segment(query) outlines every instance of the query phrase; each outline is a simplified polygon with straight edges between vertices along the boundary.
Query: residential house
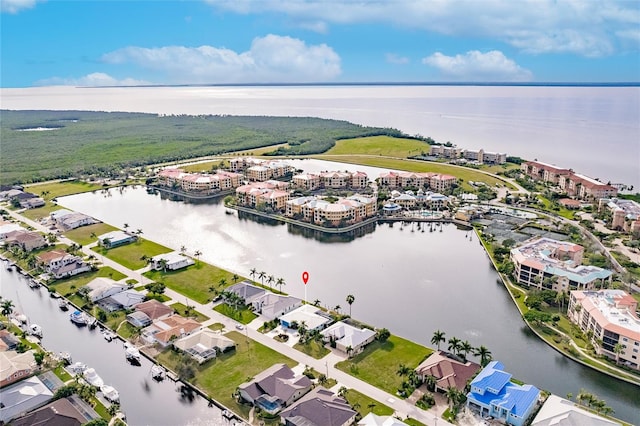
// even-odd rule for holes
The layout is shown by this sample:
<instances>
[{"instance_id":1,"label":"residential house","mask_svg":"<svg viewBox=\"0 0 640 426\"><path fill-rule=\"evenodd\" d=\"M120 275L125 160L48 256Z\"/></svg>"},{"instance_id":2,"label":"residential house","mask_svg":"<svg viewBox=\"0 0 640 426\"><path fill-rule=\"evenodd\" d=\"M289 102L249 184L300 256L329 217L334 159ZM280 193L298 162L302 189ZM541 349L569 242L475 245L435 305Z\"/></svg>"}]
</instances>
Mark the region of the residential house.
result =
<instances>
[{"instance_id":1,"label":"residential house","mask_svg":"<svg viewBox=\"0 0 640 426\"><path fill-rule=\"evenodd\" d=\"M44 206L46 204L44 200L40 197L32 197L34 198L30 198L22 200L19 203L22 208L30 209L37 208Z\"/></svg>"},{"instance_id":2,"label":"residential house","mask_svg":"<svg viewBox=\"0 0 640 426\"><path fill-rule=\"evenodd\" d=\"M336 395L332 392L320 386L310 392L290 407L281 412L281 422L286 426L348 426L354 423L358 413L353 409L346 400Z\"/></svg>"},{"instance_id":3,"label":"residential house","mask_svg":"<svg viewBox=\"0 0 640 426\"><path fill-rule=\"evenodd\" d=\"M66 264L57 268L49 268L49 273L56 279L61 279L66 278L77 275L81 273L91 271L91 266L83 261L79 258L76 258L75 262Z\"/></svg>"},{"instance_id":4,"label":"residential house","mask_svg":"<svg viewBox=\"0 0 640 426\"><path fill-rule=\"evenodd\" d=\"M107 297L101 300L99 304L101 307L110 312L123 309L129 309L138 304L143 302L146 299L146 295L141 292L134 290L126 290Z\"/></svg>"},{"instance_id":5,"label":"residential house","mask_svg":"<svg viewBox=\"0 0 640 426\"><path fill-rule=\"evenodd\" d=\"M534 238L511 250L510 257L515 266L515 274L519 284L536 287L541 290L548 289L560 292L575 289L589 289L594 287L596 283L605 284L605 280L611 281L612 272L608 270L591 265L581 265L584 251L582 246L569 242L555 240L550 238Z\"/></svg>"},{"instance_id":6,"label":"residential house","mask_svg":"<svg viewBox=\"0 0 640 426\"><path fill-rule=\"evenodd\" d=\"M232 293L236 294L242 300L245 305L249 306L253 304L255 300L256 300L268 292L262 288L249 283L248 281L242 281L226 288L226 291Z\"/></svg>"},{"instance_id":7,"label":"residential house","mask_svg":"<svg viewBox=\"0 0 640 426\"><path fill-rule=\"evenodd\" d=\"M43 235L37 232L22 230L18 230L6 234L5 245L9 247L18 247L24 251L27 252L47 246L47 242Z\"/></svg>"},{"instance_id":8,"label":"residential house","mask_svg":"<svg viewBox=\"0 0 640 426\"><path fill-rule=\"evenodd\" d=\"M13 419L38 408L52 400L53 394L38 377L33 376L0 390L0 422L7 423Z\"/></svg>"},{"instance_id":9,"label":"residential house","mask_svg":"<svg viewBox=\"0 0 640 426\"><path fill-rule=\"evenodd\" d=\"M128 285L122 283L118 283L112 279L105 277L97 277L81 288L86 288L88 299L93 303L94 303L108 297L124 291L128 289Z\"/></svg>"},{"instance_id":10,"label":"residential house","mask_svg":"<svg viewBox=\"0 0 640 426\"><path fill-rule=\"evenodd\" d=\"M503 364L497 361L491 361L470 383L471 390L467 395L467 407L479 412L481 416L490 416L509 425L518 426L524 425L536 407L539 398L540 392L535 386L527 384L521 385L511 382L512 375L504 370Z\"/></svg>"},{"instance_id":11,"label":"residential house","mask_svg":"<svg viewBox=\"0 0 640 426\"><path fill-rule=\"evenodd\" d=\"M141 311L135 311L126 315L126 319L128 323L135 327L139 328L148 326L153 323L150 317L145 313Z\"/></svg>"},{"instance_id":12,"label":"residential house","mask_svg":"<svg viewBox=\"0 0 640 426\"><path fill-rule=\"evenodd\" d=\"M195 262L190 258L174 251L169 253L162 254L152 257L149 262L149 263L153 269L158 270L177 270L194 264Z\"/></svg>"},{"instance_id":13,"label":"residential house","mask_svg":"<svg viewBox=\"0 0 640 426\"><path fill-rule=\"evenodd\" d=\"M606 356L633 369L640 370L640 319L637 314L638 301L622 290L604 289L597 291L571 291L569 300L568 313L569 319L580 327L585 334L592 334L592 342L598 354Z\"/></svg>"},{"instance_id":14,"label":"residential house","mask_svg":"<svg viewBox=\"0 0 640 426\"><path fill-rule=\"evenodd\" d=\"M28 351L23 353L19 353L15 351L5 351L0 353L0 388L24 379L32 375L36 365L34 356L32 351Z\"/></svg>"},{"instance_id":15,"label":"residential house","mask_svg":"<svg viewBox=\"0 0 640 426\"><path fill-rule=\"evenodd\" d=\"M435 390L439 392L446 392L449 387L453 387L462 392L464 392L468 381L480 370L481 366L473 362L469 361L464 362L456 357L444 351L437 351L433 353L418 366L415 371L424 381L427 376L433 376L436 380Z\"/></svg>"},{"instance_id":16,"label":"residential house","mask_svg":"<svg viewBox=\"0 0 640 426\"><path fill-rule=\"evenodd\" d=\"M294 372L285 364L275 364L257 375L249 382L245 382L238 387L240 395L244 400L253 404L269 414L274 414L279 412L284 408L289 406L300 398L312 389L313 384L309 378L303 375L296 376Z\"/></svg>"},{"instance_id":17,"label":"residential house","mask_svg":"<svg viewBox=\"0 0 640 426\"><path fill-rule=\"evenodd\" d=\"M530 426L607 426L622 425L622 423L610 420L580 407L573 402L552 394L547 399L532 421Z\"/></svg>"},{"instance_id":18,"label":"residential house","mask_svg":"<svg viewBox=\"0 0 640 426\"><path fill-rule=\"evenodd\" d=\"M37 265L43 269L48 272L53 269L56 269L60 267L71 263L75 263L79 258L62 250L56 249L50 251L44 252L37 255L36 258Z\"/></svg>"},{"instance_id":19,"label":"residential house","mask_svg":"<svg viewBox=\"0 0 640 426\"><path fill-rule=\"evenodd\" d=\"M270 292L266 292L261 295L253 299L252 304L254 312L269 320L275 319L294 309L298 308L303 304L301 299L286 295L281 295Z\"/></svg>"},{"instance_id":20,"label":"residential house","mask_svg":"<svg viewBox=\"0 0 640 426\"><path fill-rule=\"evenodd\" d=\"M175 339L181 338L201 329L202 325L193 319L181 317L180 315L175 314L164 319L156 320L142 331L142 338L147 342L153 344L158 343L160 346L165 347Z\"/></svg>"},{"instance_id":21,"label":"residential house","mask_svg":"<svg viewBox=\"0 0 640 426\"><path fill-rule=\"evenodd\" d=\"M312 305L305 304L281 316L279 319L281 326L287 328L291 328L296 324L300 325L303 321L305 323L308 330L321 330L334 320L327 314L324 314L319 308Z\"/></svg>"},{"instance_id":22,"label":"residential house","mask_svg":"<svg viewBox=\"0 0 640 426\"><path fill-rule=\"evenodd\" d=\"M92 224L98 223L98 221L89 216L81 213L75 212L70 211L65 209L61 209L55 211L50 214L51 220L60 228L65 231Z\"/></svg>"},{"instance_id":23,"label":"residential house","mask_svg":"<svg viewBox=\"0 0 640 426\"><path fill-rule=\"evenodd\" d=\"M0 351L10 351L15 350L18 345L20 341L15 335L8 330L4 329L5 330L0 330Z\"/></svg>"},{"instance_id":24,"label":"residential house","mask_svg":"<svg viewBox=\"0 0 640 426\"><path fill-rule=\"evenodd\" d=\"M357 424L359 426L403 426L407 424L398 419L390 415L388 416L377 415L372 412L370 412L360 420Z\"/></svg>"},{"instance_id":25,"label":"residential house","mask_svg":"<svg viewBox=\"0 0 640 426\"><path fill-rule=\"evenodd\" d=\"M187 353L195 359L200 364L216 357L216 354L225 352L235 348L236 344L234 341L223 335L218 331L214 331L208 328L204 328L190 335L178 339L173 342L173 346Z\"/></svg>"},{"instance_id":26,"label":"residential house","mask_svg":"<svg viewBox=\"0 0 640 426\"><path fill-rule=\"evenodd\" d=\"M363 351L365 347L375 339L376 335L375 331L368 329L361 329L353 326L342 321L338 321L321 332L324 342L334 342L337 349L349 355L349 356L357 354Z\"/></svg>"},{"instance_id":27,"label":"residential house","mask_svg":"<svg viewBox=\"0 0 640 426\"><path fill-rule=\"evenodd\" d=\"M0 242L2 242L6 240L7 236L16 231L22 231L26 230L23 227L16 223L5 221L0 221Z\"/></svg>"},{"instance_id":28,"label":"residential house","mask_svg":"<svg viewBox=\"0 0 640 426\"><path fill-rule=\"evenodd\" d=\"M152 299L141 303L135 306L135 310L144 313L149 318L153 321L155 320L167 318L174 313L173 309L166 305L154 299Z\"/></svg>"},{"instance_id":29,"label":"residential house","mask_svg":"<svg viewBox=\"0 0 640 426\"><path fill-rule=\"evenodd\" d=\"M80 426L95 418L88 414L86 410L79 411L73 403L67 398L61 398L11 422L11 426Z\"/></svg>"},{"instance_id":30,"label":"residential house","mask_svg":"<svg viewBox=\"0 0 640 426\"><path fill-rule=\"evenodd\" d=\"M103 234L98 237L98 244L103 247L108 249L119 246L128 244L137 240L137 236L126 232L118 230Z\"/></svg>"}]
</instances>

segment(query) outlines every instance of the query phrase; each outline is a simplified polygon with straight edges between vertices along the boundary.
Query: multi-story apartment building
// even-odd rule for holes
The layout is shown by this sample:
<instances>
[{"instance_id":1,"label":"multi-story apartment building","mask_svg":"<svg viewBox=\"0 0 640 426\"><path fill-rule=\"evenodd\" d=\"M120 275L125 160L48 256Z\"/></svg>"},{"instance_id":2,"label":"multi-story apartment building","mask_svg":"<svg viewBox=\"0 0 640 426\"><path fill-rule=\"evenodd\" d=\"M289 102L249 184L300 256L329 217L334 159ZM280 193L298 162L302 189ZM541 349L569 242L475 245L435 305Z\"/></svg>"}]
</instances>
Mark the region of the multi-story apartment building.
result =
<instances>
[{"instance_id":1,"label":"multi-story apartment building","mask_svg":"<svg viewBox=\"0 0 640 426\"><path fill-rule=\"evenodd\" d=\"M248 180L253 181L265 181L271 179L276 179L285 176L294 171L294 168L287 163L279 160L264 160L247 157L239 157L230 160L230 169L235 172L244 172Z\"/></svg>"},{"instance_id":2,"label":"multi-story apartment building","mask_svg":"<svg viewBox=\"0 0 640 426\"><path fill-rule=\"evenodd\" d=\"M380 186L387 187L391 189L398 188L408 188L412 187L419 188L429 188L439 192L449 190L453 184L457 182L456 176L434 173L397 172L385 172L380 174L378 181Z\"/></svg>"},{"instance_id":3,"label":"multi-story apartment building","mask_svg":"<svg viewBox=\"0 0 640 426\"><path fill-rule=\"evenodd\" d=\"M192 173L188 173L181 169L164 169L158 175L158 183L161 185L174 188L179 188L186 192L204 193L205 194L232 189L239 186L241 182L241 174L219 170L212 174Z\"/></svg>"},{"instance_id":4,"label":"multi-story apartment building","mask_svg":"<svg viewBox=\"0 0 640 426\"><path fill-rule=\"evenodd\" d=\"M349 188L358 189L362 189L367 187L369 183L367 174L363 172L349 172L331 171L317 174L313 173L300 174L293 177L292 182L295 187L302 188L306 190L325 189L345 189Z\"/></svg>"},{"instance_id":5,"label":"multi-story apartment building","mask_svg":"<svg viewBox=\"0 0 640 426\"><path fill-rule=\"evenodd\" d=\"M377 208L377 200L373 198L356 194L346 198L341 198L333 203L319 197L314 196L297 198L287 201L285 215L289 217L295 217L313 223L317 223L321 224L327 221L337 226L341 222L353 223L361 221L367 218L375 216Z\"/></svg>"},{"instance_id":6,"label":"multi-story apartment building","mask_svg":"<svg viewBox=\"0 0 640 426\"><path fill-rule=\"evenodd\" d=\"M610 185L584 175L579 174L570 169L560 168L549 164L536 161L529 161L521 164L521 170L528 176L535 180L539 180L552 183L558 186L569 195L583 199L597 199L617 196L617 189Z\"/></svg>"},{"instance_id":7,"label":"multi-story apartment building","mask_svg":"<svg viewBox=\"0 0 640 426\"><path fill-rule=\"evenodd\" d=\"M611 271L591 265L582 265L582 261L584 250L582 246L568 242L560 241L547 238L538 238L527 241L522 245L511 250L511 259L515 266L515 272L518 283L533 287L558 291L568 291L574 289L592 289L597 282L603 284L611 279Z\"/></svg>"},{"instance_id":8,"label":"multi-story apartment building","mask_svg":"<svg viewBox=\"0 0 640 426\"><path fill-rule=\"evenodd\" d=\"M321 182L319 174L307 173L293 176L292 181L292 186L306 190L312 191L321 188Z\"/></svg>"},{"instance_id":9,"label":"multi-story apartment building","mask_svg":"<svg viewBox=\"0 0 640 426\"><path fill-rule=\"evenodd\" d=\"M528 161L521 164L521 170L528 176L535 180L541 180L545 182L549 182L558 185L560 177L574 173L571 169L560 168L553 165L537 161Z\"/></svg>"},{"instance_id":10,"label":"multi-story apartment building","mask_svg":"<svg viewBox=\"0 0 640 426\"><path fill-rule=\"evenodd\" d=\"M571 291L568 312L569 318L580 327L583 332L590 336L593 344L599 354L604 355L636 370L640 369L640 319L636 314L637 302L633 297L621 290L604 289L599 291Z\"/></svg>"},{"instance_id":11,"label":"multi-story apartment building","mask_svg":"<svg viewBox=\"0 0 640 426\"><path fill-rule=\"evenodd\" d=\"M236 189L237 204L254 208L262 204L270 207L275 210L281 210L285 209L287 200L289 200L290 194L287 188L289 183L278 181L267 181L263 182L255 182L241 186Z\"/></svg>"},{"instance_id":12,"label":"multi-story apartment building","mask_svg":"<svg viewBox=\"0 0 640 426\"><path fill-rule=\"evenodd\" d=\"M599 200L598 211L608 210L611 214L611 219L609 226L614 229L632 233L640 231L640 204L632 200L613 198L603 198Z\"/></svg>"}]
</instances>

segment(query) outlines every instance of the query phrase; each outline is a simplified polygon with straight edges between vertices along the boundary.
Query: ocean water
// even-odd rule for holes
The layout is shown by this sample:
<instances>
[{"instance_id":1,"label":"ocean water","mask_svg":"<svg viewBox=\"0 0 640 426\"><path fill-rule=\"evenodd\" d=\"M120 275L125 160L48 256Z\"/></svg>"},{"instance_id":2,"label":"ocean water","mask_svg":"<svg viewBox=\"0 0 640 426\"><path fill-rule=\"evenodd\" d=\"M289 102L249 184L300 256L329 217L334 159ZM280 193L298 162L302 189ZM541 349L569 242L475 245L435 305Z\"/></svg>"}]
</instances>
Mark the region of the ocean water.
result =
<instances>
[{"instance_id":1,"label":"ocean water","mask_svg":"<svg viewBox=\"0 0 640 426\"><path fill-rule=\"evenodd\" d=\"M91 110L144 112L164 114L218 114L241 115L308 116L345 120L364 125L398 128L407 133L429 136L440 142L450 141L462 148L496 151L567 167L605 182L622 183L640 188L640 87L546 86L359 86L249 86L76 88L72 87L56 87L0 89L1 107L7 109Z\"/></svg>"}]
</instances>

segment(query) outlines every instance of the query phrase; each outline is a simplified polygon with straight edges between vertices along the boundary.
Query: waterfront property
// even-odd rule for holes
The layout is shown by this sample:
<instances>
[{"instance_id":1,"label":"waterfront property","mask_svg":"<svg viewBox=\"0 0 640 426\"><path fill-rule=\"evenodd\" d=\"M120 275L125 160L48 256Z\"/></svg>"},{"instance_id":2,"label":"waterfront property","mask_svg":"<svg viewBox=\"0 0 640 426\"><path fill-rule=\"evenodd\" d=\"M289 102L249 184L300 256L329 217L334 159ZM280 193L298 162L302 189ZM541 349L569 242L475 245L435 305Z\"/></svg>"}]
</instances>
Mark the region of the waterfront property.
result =
<instances>
[{"instance_id":1,"label":"waterfront property","mask_svg":"<svg viewBox=\"0 0 640 426\"><path fill-rule=\"evenodd\" d=\"M112 312L123 309L129 309L138 304L144 301L146 297L143 293L130 289L111 295L99 301L99 306L109 312Z\"/></svg>"},{"instance_id":2,"label":"waterfront property","mask_svg":"<svg viewBox=\"0 0 640 426\"><path fill-rule=\"evenodd\" d=\"M17 247L26 252L29 252L46 246L47 242L43 235L37 232L22 230L16 230L18 231L13 231L6 234L5 243L5 247Z\"/></svg>"},{"instance_id":3,"label":"waterfront property","mask_svg":"<svg viewBox=\"0 0 640 426\"><path fill-rule=\"evenodd\" d=\"M535 386L527 384L519 385L511 382L511 374L505 371L503 365L497 361L492 361L473 379L470 385L471 389L467 396L467 407L479 412L481 416L492 416L496 419L504 421L507 425L520 426L524 425L536 407L540 392Z\"/></svg>"},{"instance_id":4,"label":"waterfront property","mask_svg":"<svg viewBox=\"0 0 640 426\"><path fill-rule=\"evenodd\" d=\"M608 225L615 230L621 230L632 234L636 236L640 236L640 204L632 200L628 200L615 198L603 198L599 200L598 209L600 211L607 210L611 215L611 219Z\"/></svg>"},{"instance_id":5,"label":"waterfront property","mask_svg":"<svg viewBox=\"0 0 640 426\"><path fill-rule=\"evenodd\" d=\"M5 329L0 331L0 351L7 351L16 349L20 341L14 334L9 331Z\"/></svg>"},{"instance_id":6,"label":"waterfront property","mask_svg":"<svg viewBox=\"0 0 640 426\"><path fill-rule=\"evenodd\" d=\"M73 255L61 250L56 249L51 251L41 253L36 256L36 263L41 267L49 274L55 278L60 279L73 276L83 272L91 271L91 266L83 261L80 257Z\"/></svg>"},{"instance_id":7,"label":"waterfront property","mask_svg":"<svg viewBox=\"0 0 640 426\"><path fill-rule=\"evenodd\" d=\"M302 300L293 296L281 295L270 292L265 292L252 300L252 305L254 312L269 320L275 319L301 306L302 304Z\"/></svg>"},{"instance_id":8,"label":"waterfront property","mask_svg":"<svg viewBox=\"0 0 640 426\"><path fill-rule=\"evenodd\" d=\"M179 253L175 252L160 254L151 258L149 262L152 268L156 270L168 270L173 271L184 268L191 265L195 263L192 259Z\"/></svg>"},{"instance_id":9,"label":"waterfront property","mask_svg":"<svg viewBox=\"0 0 640 426\"><path fill-rule=\"evenodd\" d=\"M398 419L390 415L387 416L377 415L372 412L370 412L360 420L357 424L359 426L403 426L407 424Z\"/></svg>"},{"instance_id":10,"label":"waterfront property","mask_svg":"<svg viewBox=\"0 0 640 426\"><path fill-rule=\"evenodd\" d=\"M196 173L186 173L183 169L175 168L166 168L158 173L158 184L173 189L178 189L190 193L205 195L209 195L235 188L240 186L242 176L236 173L219 170L212 174Z\"/></svg>"},{"instance_id":11,"label":"waterfront property","mask_svg":"<svg viewBox=\"0 0 640 426\"><path fill-rule=\"evenodd\" d=\"M216 357L217 353L225 352L235 348L236 345L234 341L224 336L219 332L204 328L194 333L178 339L173 342L173 346L185 352L195 359L200 364Z\"/></svg>"},{"instance_id":12,"label":"waterfront property","mask_svg":"<svg viewBox=\"0 0 640 426\"><path fill-rule=\"evenodd\" d=\"M394 189L390 194L390 199L389 201L407 209L414 209L420 207L425 207L432 210L438 210L446 208L449 202L449 197L441 194L429 191L424 192L421 188L415 193L411 190L401 193Z\"/></svg>"},{"instance_id":13,"label":"waterfront property","mask_svg":"<svg viewBox=\"0 0 640 426\"><path fill-rule=\"evenodd\" d=\"M592 342L598 353L636 370L640 370L640 318L636 315L637 301L632 297L622 290L605 289L598 291L571 291L568 312L569 319L577 324L582 331L592 336Z\"/></svg>"},{"instance_id":14,"label":"waterfront property","mask_svg":"<svg viewBox=\"0 0 640 426\"><path fill-rule=\"evenodd\" d=\"M507 154L503 153L484 151L484 149L474 150L461 149L452 146L438 145L431 145L428 154L432 156L453 159L463 158L464 160L468 160L478 164L502 164L506 163Z\"/></svg>"},{"instance_id":15,"label":"waterfront property","mask_svg":"<svg viewBox=\"0 0 640 426\"><path fill-rule=\"evenodd\" d=\"M137 236L131 234L127 232L117 230L98 236L98 244L103 247L108 249L119 246L123 245L128 244L137 240Z\"/></svg>"},{"instance_id":16,"label":"waterfront property","mask_svg":"<svg viewBox=\"0 0 640 426\"><path fill-rule=\"evenodd\" d=\"M0 400L2 403L0 406L0 422L7 423L12 420L49 402L52 398L53 394L38 377L33 376L0 390Z\"/></svg>"},{"instance_id":17,"label":"waterfront property","mask_svg":"<svg viewBox=\"0 0 640 426\"><path fill-rule=\"evenodd\" d=\"M276 364L257 375L253 380L242 384L237 388L242 399L255 405L270 414L275 414L299 399L313 388L313 384L309 378L303 375L296 375L291 368L284 364Z\"/></svg>"},{"instance_id":18,"label":"waterfront property","mask_svg":"<svg viewBox=\"0 0 640 426\"><path fill-rule=\"evenodd\" d=\"M621 425L621 423L612 421L580 407L573 402L552 394L547 399L532 421L530 426L606 426Z\"/></svg>"},{"instance_id":19,"label":"waterfront property","mask_svg":"<svg viewBox=\"0 0 640 426\"><path fill-rule=\"evenodd\" d=\"M435 390L439 392L446 392L448 388L452 387L464 393L468 381L480 370L481 366L471 361L464 361L453 355L444 351L437 351L432 354L419 365L415 370L420 377L424 381L427 376L432 376L436 378L435 386Z\"/></svg>"},{"instance_id":20,"label":"waterfront property","mask_svg":"<svg viewBox=\"0 0 640 426\"><path fill-rule=\"evenodd\" d=\"M366 173L358 171L354 172L344 171L326 171L319 173L306 173L293 176L292 181L292 186L305 190L328 189L362 189L367 187L370 182Z\"/></svg>"},{"instance_id":21,"label":"waterfront property","mask_svg":"<svg viewBox=\"0 0 640 426\"><path fill-rule=\"evenodd\" d=\"M392 189L401 188L414 188L418 189L423 188L429 188L435 191L442 192L449 190L457 181L457 177L444 174L428 172L390 172L381 173L378 179L380 186Z\"/></svg>"},{"instance_id":22,"label":"waterfront property","mask_svg":"<svg viewBox=\"0 0 640 426\"><path fill-rule=\"evenodd\" d=\"M151 324L152 321L147 314L141 311L135 311L126 315L126 319L128 323L135 327L145 327Z\"/></svg>"},{"instance_id":23,"label":"waterfront property","mask_svg":"<svg viewBox=\"0 0 640 426\"><path fill-rule=\"evenodd\" d=\"M152 324L143 329L141 336L144 341L151 344L157 343L162 347L166 347L173 339L183 337L191 334L201 329L202 325L197 321L175 314L163 319L155 320Z\"/></svg>"},{"instance_id":24,"label":"waterfront property","mask_svg":"<svg viewBox=\"0 0 640 426\"><path fill-rule=\"evenodd\" d=\"M174 313L173 309L162 303L154 299L152 299L141 303L135 306L135 311L144 313L151 321L167 318Z\"/></svg>"},{"instance_id":25,"label":"waterfront property","mask_svg":"<svg viewBox=\"0 0 640 426\"><path fill-rule=\"evenodd\" d=\"M97 277L81 288L85 289L88 299L93 303L100 301L110 296L112 296L127 290L128 286L125 284L119 283L107 277Z\"/></svg>"},{"instance_id":26,"label":"waterfront property","mask_svg":"<svg viewBox=\"0 0 640 426\"><path fill-rule=\"evenodd\" d=\"M324 341L327 343L333 342L338 350L350 356L357 354L363 351L365 347L375 339L376 335L375 331L368 329L361 329L348 324L342 321L338 321L321 332Z\"/></svg>"},{"instance_id":27,"label":"waterfront property","mask_svg":"<svg viewBox=\"0 0 640 426\"><path fill-rule=\"evenodd\" d=\"M285 314L278 319L282 327L291 328L297 324L305 323L306 327L309 331L322 329L332 322L332 318L328 315L323 313L319 308L312 305L303 305Z\"/></svg>"},{"instance_id":28,"label":"waterfront property","mask_svg":"<svg viewBox=\"0 0 640 426\"><path fill-rule=\"evenodd\" d=\"M281 412L281 421L285 426L308 425L339 426L347 426L352 424L356 420L357 413L344 399L336 395L332 392L320 386L310 392L290 407Z\"/></svg>"},{"instance_id":29,"label":"waterfront property","mask_svg":"<svg viewBox=\"0 0 640 426\"><path fill-rule=\"evenodd\" d=\"M247 281L243 281L228 287L225 291L236 294L242 301L245 305L249 305L253 304L256 300L268 292L264 289L254 285Z\"/></svg>"},{"instance_id":30,"label":"waterfront property","mask_svg":"<svg viewBox=\"0 0 640 426\"><path fill-rule=\"evenodd\" d=\"M288 187L288 183L277 181L259 181L238 187L236 190L237 203L243 206L256 208L262 205L270 208L275 211L284 209L286 203L289 199L290 195L288 191L284 190Z\"/></svg>"},{"instance_id":31,"label":"waterfront property","mask_svg":"<svg viewBox=\"0 0 640 426\"><path fill-rule=\"evenodd\" d=\"M80 426L99 416L90 408L85 403L81 402L78 398L74 398L74 404L67 398L61 398L11 422L12 426L28 426L41 425L64 426ZM80 405L81 412L75 405Z\"/></svg>"},{"instance_id":32,"label":"waterfront property","mask_svg":"<svg viewBox=\"0 0 640 426\"><path fill-rule=\"evenodd\" d=\"M24 228L23 227L16 223L5 221L0 220L0 242L4 241L12 232L24 230Z\"/></svg>"},{"instance_id":33,"label":"waterfront property","mask_svg":"<svg viewBox=\"0 0 640 426\"><path fill-rule=\"evenodd\" d=\"M368 218L375 216L377 212L377 203L376 198L356 194L345 198L340 198L333 202L320 196L302 197L290 200L286 202L286 216L312 223L319 224L330 224L334 226L342 224L350 224L360 222Z\"/></svg>"},{"instance_id":34,"label":"waterfront property","mask_svg":"<svg viewBox=\"0 0 640 426\"><path fill-rule=\"evenodd\" d=\"M574 289L592 289L597 282L604 285L606 280L611 281L612 272L608 270L591 265L586 266L582 264L584 250L582 246L569 242L565 242L543 237L529 240L522 245L511 250L511 259L515 266L515 273L518 283L540 289L551 289L559 292Z\"/></svg>"},{"instance_id":35,"label":"waterfront property","mask_svg":"<svg viewBox=\"0 0 640 426\"><path fill-rule=\"evenodd\" d=\"M50 213L50 216L47 222L51 225L56 226L63 231L71 230L83 226L94 224L100 222L95 219L85 214L64 209L60 209Z\"/></svg>"},{"instance_id":36,"label":"waterfront property","mask_svg":"<svg viewBox=\"0 0 640 426\"><path fill-rule=\"evenodd\" d=\"M32 375L36 365L34 356L32 351L21 353L14 351L6 351L4 352L0 352L0 387L6 386L24 379Z\"/></svg>"}]
</instances>

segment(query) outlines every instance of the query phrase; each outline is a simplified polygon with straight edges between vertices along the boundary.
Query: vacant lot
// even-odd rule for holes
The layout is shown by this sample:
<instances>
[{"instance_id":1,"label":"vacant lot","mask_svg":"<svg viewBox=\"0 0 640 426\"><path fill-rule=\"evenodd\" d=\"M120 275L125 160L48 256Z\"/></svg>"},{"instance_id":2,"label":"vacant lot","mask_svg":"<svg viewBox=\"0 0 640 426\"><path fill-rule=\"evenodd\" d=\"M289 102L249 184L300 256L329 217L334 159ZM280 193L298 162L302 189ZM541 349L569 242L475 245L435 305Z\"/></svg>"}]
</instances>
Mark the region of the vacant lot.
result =
<instances>
[{"instance_id":1,"label":"vacant lot","mask_svg":"<svg viewBox=\"0 0 640 426\"><path fill-rule=\"evenodd\" d=\"M73 230L68 231L63 235L82 246L87 245L97 241L97 237L103 234L116 230L117 228L107 224L103 223L99 223L91 225L81 227Z\"/></svg>"},{"instance_id":2,"label":"vacant lot","mask_svg":"<svg viewBox=\"0 0 640 426\"><path fill-rule=\"evenodd\" d=\"M350 139L346 139L337 141L335 146L325 153L327 155L346 155L363 154L380 156L386 156L404 158L415 155L419 155L424 152L428 153L430 145L426 142L413 139L392 137L388 136L373 136Z\"/></svg>"},{"instance_id":3,"label":"vacant lot","mask_svg":"<svg viewBox=\"0 0 640 426\"><path fill-rule=\"evenodd\" d=\"M171 249L158 244L152 241L141 238L132 243L109 249L97 246L92 248L93 251L114 261L132 270L140 269L146 266L146 262L142 256L152 257L161 254L171 252Z\"/></svg>"}]
</instances>

